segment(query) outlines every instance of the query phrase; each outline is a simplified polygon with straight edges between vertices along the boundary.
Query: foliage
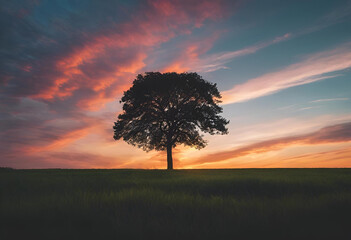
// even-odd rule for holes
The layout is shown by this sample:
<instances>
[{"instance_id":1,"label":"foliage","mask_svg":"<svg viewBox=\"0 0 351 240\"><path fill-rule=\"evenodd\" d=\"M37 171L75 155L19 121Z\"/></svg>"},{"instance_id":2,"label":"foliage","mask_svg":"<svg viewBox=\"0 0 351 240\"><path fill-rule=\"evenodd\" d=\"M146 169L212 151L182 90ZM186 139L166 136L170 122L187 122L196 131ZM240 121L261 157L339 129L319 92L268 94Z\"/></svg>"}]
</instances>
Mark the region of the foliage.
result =
<instances>
[{"instance_id":1,"label":"foliage","mask_svg":"<svg viewBox=\"0 0 351 240\"><path fill-rule=\"evenodd\" d=\"M221 96L216 85L204 80L196 73L169 73L149 72L142 75L140 73L133 82L133 86L129 90L125 92L121 100L124 112L119 115L114 127L114 138L117 140L121 138L128 143L141 148L146 151L153 150L164 150L169 146L174 147L179 144L187 145L192 147L201 148L205 147L206 142L199 133L199 130L212 134L226 134L228 131L225 126L229 122L217 114L222 113L222 108L217 105L220 101Z\"/></svg>"}]
</instances>

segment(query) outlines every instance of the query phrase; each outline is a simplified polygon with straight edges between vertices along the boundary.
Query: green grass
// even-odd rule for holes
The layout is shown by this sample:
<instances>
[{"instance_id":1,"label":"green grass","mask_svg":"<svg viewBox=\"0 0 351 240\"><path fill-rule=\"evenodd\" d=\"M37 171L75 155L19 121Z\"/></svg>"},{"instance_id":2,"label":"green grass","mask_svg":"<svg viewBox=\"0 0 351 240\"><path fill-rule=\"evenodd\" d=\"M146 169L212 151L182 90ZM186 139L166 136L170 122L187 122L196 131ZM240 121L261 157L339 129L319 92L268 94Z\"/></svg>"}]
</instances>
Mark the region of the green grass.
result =
<instances>
[{"instance_id":1,"label":"green grass","mask_svg":"<svg viewBox=\"0 0 351 240\"><path fill-rule=\"evenodd\" d=\"M173 171L155 170L23 170L0 169L0 239L7 239L224 239L351 239L351 169L259 169L225 170L177 170Z\"/></svg>"}]
</instances>

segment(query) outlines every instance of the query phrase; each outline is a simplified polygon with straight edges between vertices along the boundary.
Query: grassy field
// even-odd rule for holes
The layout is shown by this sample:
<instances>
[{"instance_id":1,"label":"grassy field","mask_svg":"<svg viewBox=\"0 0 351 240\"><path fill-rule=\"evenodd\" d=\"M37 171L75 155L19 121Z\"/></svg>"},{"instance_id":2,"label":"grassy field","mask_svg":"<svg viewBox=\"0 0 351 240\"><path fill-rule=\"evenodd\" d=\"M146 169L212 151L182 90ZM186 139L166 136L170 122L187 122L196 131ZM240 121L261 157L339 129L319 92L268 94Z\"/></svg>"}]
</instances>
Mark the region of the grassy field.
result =
<instances>
[{"instance_id":1,"label":"grassy field","mask_svg":"<svg viewBox=\"0 0 351 240\"><path fill-rule=\"evenodd\" d=\"M178 170L172 171L154 170L22 170L0 169L0 239L190 239L345 239L351 239L351 169L260 169L216 170Z\"/></svg>"}]
</instances>

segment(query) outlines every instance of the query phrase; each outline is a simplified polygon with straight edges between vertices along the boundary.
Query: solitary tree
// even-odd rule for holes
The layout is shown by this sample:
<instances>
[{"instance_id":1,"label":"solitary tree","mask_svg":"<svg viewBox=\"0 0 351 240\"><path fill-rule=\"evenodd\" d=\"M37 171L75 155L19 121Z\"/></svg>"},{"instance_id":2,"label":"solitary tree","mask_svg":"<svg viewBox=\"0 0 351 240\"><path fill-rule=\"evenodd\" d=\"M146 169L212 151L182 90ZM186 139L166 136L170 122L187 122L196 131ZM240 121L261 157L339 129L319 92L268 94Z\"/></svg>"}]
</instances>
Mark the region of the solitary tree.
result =
<instances>
[{"instance_id":1,"label":"solitary tree","mask_svg":"<svg viewBox=\"0 0 351 240\"><path fill-rule=\"evenodd\" d=\"M222 108L217 105L220 101L221 96L215 84L206 81L196 73L170 73L149 72L138 75L130 89L125 92L120 102L123 103L123 113L119 115L117 120L114 124L114 140L122 139L131 145L139 147L146 151L155 150L167 150L167 169L173 169L172 152L172 148L178 145L183 144L200 149L206 146L206 142L199 133L199 130L212 134L228 134L228 129L224 126L230 122L217 114L222 113Z\"/></svg>"}]
</instances>

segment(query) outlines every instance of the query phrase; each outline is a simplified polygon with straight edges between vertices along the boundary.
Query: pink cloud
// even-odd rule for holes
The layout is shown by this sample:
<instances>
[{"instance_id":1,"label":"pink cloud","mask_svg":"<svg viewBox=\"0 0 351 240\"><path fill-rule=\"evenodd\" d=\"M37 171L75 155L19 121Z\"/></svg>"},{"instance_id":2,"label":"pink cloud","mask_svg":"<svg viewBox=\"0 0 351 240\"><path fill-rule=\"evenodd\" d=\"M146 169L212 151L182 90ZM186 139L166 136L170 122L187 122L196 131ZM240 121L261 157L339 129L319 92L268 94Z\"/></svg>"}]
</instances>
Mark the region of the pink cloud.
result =
<instances>
[{"instance_id":1,"label":"pink cloud","mask_svg":"<svg viewBox=\"0 0 351 240\"><path fill-rule=\"evenodd\" d=\"M145 66L145 59L151 47L158 45L169 40L177 35L187 33L193 29L201 26L204 21L208 19L215 20L221 18L225 13L224 5L222 1L202 1L200 5L197 1L168 1L162 0L158 1L148 1L147 7L132 15L131 21L113 26L111 29L91 36L87 36L87 41L80 46L75 47L69 54L64 56L56 62L56 70L61 74L57 77L53 76L47 80L51 81L51 86L31 96L32 98L52 101L55 99L64 99L71 96L81 88L89 88L98 93L80 100L78 105L82 107L95 105L95 109L99 107L98 102L102 104L113 99L117 92L121 92L124 88L120 88L111 94L106 95L106 89L117 84L125 86L129 79L124 78L126 73L134 74L142 70ZM89 72L83 70L85 66L89 66L90 70ZM103 69L101 65L102 63L109 68ZM97 74L88 74L94 70ZM88 104L89 100L95 104ZM122 56L120 59L116 56Z\"/></svg>"},{"instance_id":2,"label":"pink cloud","mask_svg":"<svg viewBox=\"0 0 351 240\"><path fill-rule=\"evenodd\" d=\"M252 54L264 48L269 46L280 42L285 41L291 38L291 34L289 33L283 35L275 38L269 41L259 43L255 45L239 50L207 55L205 54L213 45L214 41L218 38L220 33L218 31L210 37L200 40L194 40L190 43L186 43L179 47L181 49L185 49L185 51L182 51L177 58L161 71L165 72L169 71L182 72L186 71L205 72L211 72L216 71L220 69L227 69L226 64L236 58L246 55Z\"/></svg>"},{"instance_id":3,"label":"pink cloud","mask_svg":"<svg viewBox=\"0 0 351 240\"><path fill-rule=\"evenodd\" d=\"M177 53L175 53L176 57L159 71L164 72L184 72L188 71L193 72L212 72L221 69L226 69L225 64L238 57L246 55L255 53L261 49L280 42L287 40L292 37L290 33L285 34L282 36L277 37L272 40L264 42L259 43L255 45L242 49L234 51L229 52L225 52L217 54L206 55L206 52L211 49L215 41L216 41L222 32L218 31L214 33L213 32L212 36L202 39L193 39L189 41L184 42L177 47Z\"/></svg>"},{"instance_id":4,"label":"pink cloud","mask_svg":"<svg viewBox=\"0 0 351 240\"><path fill-rule=\"evenodd\" d=\"M34 157L44 155L53 160L48 154L58 151L65 151L77 142L91 139L90 133L101 136L112 141L112 136L104 129L110 129L113 121L106 123L98 111L108 111L102 106L110 107L109 112L113 108L105 105L119 98L123 91L129 88L136 73L150 70L153 66L146 63L147 57L160 45L179 35L190 35L194 29L202 27L205 21L217 21L228 14L225 1L168 0L140 1L137 5L128 5L128 14L120 19L113 16L104 16L96 21L99 27L91 26L79 27L91 18L87 13L78 14L68 11L67 16L77 19L71 28L69 20L54 19L50 25L53 35L48 34L39 27L30 40L32 44L22 47L23 55L34 53L34 57L27 61L19 60L13 71L8 73L1 83L9 98L8 102L2 102L8 113L2 123L6 130L0 133L1 137L6 140L0 148L3 157L2 163L8 159L21 163L21 159L33 159L33 167L36 167ZM56 119L78 122L74 127L68 123L59 126L55 124L48 126L47 123ZM22 106L21 100L30 100L31 110L26 106ZM115 103L113 111L119 110ZM84 151L84 147L80 147L80 151ZM52 161L49 166L55 166ZM58 161L56 166L62 166ZM102 8L99 13L103 13Z\"/></svg>"},{"instance_id":5,"label":"pink cloud","mask_svg":"<svg viewBox=\"0 0 351 240\"><path fill-rule=\"evenodd\" d=\"M162 72L177 72L179 73L189 71L195 71L196 69L194 67L208 50L212 47L214 43L218 38L221 33L218 32L207 38L201 39L193 39L189 41L184 42L177 47L177 54L176 52L177 57L160 70ZM180 52L178 49L182 49Z\"/></svg>"},{"instance_id":6,"label":"pink cloud","mask_svg":"<svg viewBox=\"0 0 351 240\"><path fill-rule=\"evenodd\" d=\"M351 67L351 44L349 43L341 47L331 50L311 55L306 59L298 63L293 64L275 72L265 74L259 77L247 81L239 85L235 85L232 89L224 91L222 94L223 98L223 103L226 104L241 102L275 93L276 92L288 88L338 76L340 75L334 73Z\"/></svg>"},{"instance_id":7,"label":"pink cloud","mask_svg":"<svg viewBox=\"0 0 351 240\"><path fill-rule=\"evenodd\" d=\"M251 154L257 154L280 150L290 146L297 145L313 145L333 143L351 142L351 122L347 123L339 124L325 127L317 131L308 134L295 136L285 137L263 141L252 144L242 147L231 150L219 152L207 155L195 161L195 163L200 164L212 162L219 162L231 159L240 157Z\"/></svg>"},{"instance_id":8,"label":"pink cloud","mask_svg":"<svg viewBox=\"0 0 351 240\"><path fill-rule=\"evenodd\" d=\"M261 156L255 159L250 158L237 161L232 161L214 162L206 164L190 165L186 166L189 168L232 168L299 168L347 168L351 167L351 161L350 163L351 153L351 147L342 147L335 150L326 151L322 151L317 153L312 153L304 154L292 157L272 156L265 157Z\"/></svg>"}]
</instances>

